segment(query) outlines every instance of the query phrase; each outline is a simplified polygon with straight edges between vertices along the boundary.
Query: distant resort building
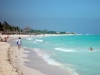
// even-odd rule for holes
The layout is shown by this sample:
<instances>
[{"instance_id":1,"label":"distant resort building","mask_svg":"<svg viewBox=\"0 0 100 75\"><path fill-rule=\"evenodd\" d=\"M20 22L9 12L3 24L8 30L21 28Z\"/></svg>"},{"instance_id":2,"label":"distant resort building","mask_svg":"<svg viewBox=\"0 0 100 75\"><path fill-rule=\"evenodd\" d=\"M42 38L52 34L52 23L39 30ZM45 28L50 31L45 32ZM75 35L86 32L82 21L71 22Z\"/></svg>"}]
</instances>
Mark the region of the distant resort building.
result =
<instances>
[{"instance_id":1,"label":"distant resort building","mask_svg":"<svg viewBox=\"0 0 100 75\"><path fill-rule=\"evenodd\" d=\"M70 34L70 32L65 32L65 34Z\"/></svg>"},{"instance_id":2,"label":"distant resort building","mask_svg":"<svg viewBox=\"0 0 100 75\"><path fill-rule=\"evenodd\" d=\"M56 32L56 34L77 34L74 32Z\"/></svg>"},{"instance_id":3,"label":"distant resort building","mask_svg":"<svg viewBox=\"0 0 100 75\"><path fill-rule=\"evenodd\" d=\"M76 34L74 35L78 34L76 32L72 32L71 34Z\"/></svg>"},{"instance_id":4,"label":"distant resort building","mask_svg":"<svg viewBox=\"0 0 100 75\"><path fill-rule=\"evenodd\" d=\"M77 34L74 32L64 32L67 34Z\"/></svg>"},{"instance_id":5,"label":"distant resort building","mask_svg":"<svg viewBox=\"0 0 100 75\"><path fill-rule=\"evenodd\" d=\"M26 32L32 29L28 26L27 26L23 29L22 30L24 34L29 34Z\"/></svg>"},{"instance_id":6,"label":"distant resort building","mask_svg":"<svg viewBox=\"0 0 100 75\"><path fill-rule=\"evenodd\" d=\"M56 34L60 34L60 32L56 32Z\"/></svg>"}]
</instances>

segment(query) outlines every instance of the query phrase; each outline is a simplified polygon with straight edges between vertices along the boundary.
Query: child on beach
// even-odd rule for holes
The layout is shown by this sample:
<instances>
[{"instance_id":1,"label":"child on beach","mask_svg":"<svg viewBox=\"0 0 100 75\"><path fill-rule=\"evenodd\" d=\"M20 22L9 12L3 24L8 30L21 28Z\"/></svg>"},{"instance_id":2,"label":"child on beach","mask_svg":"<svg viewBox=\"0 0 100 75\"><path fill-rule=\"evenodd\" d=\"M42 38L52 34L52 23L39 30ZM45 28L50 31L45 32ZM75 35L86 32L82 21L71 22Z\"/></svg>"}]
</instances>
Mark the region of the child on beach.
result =
<instances>
[{"instance_id":1,"label":"child on beach","mask_svg":"<svg viewBox=\"0 0 100 75\"><path fill-rule=\"evenodd\" d=\"M22 43L20 36L17 42L18 47L19 51Z\"/></svg>"}]
</instances>

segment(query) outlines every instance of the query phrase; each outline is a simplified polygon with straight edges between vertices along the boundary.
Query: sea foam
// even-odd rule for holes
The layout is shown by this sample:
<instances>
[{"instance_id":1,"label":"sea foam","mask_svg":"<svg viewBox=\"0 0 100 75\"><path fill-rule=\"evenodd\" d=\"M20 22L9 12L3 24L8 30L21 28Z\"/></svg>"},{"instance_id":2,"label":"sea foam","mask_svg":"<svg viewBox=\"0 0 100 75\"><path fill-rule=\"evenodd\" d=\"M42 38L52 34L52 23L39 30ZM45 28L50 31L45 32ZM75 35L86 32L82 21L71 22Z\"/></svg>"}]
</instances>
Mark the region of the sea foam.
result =
<instances>
[{"instance_id":1,"label":"sea foam","mask_svg":"<svg viewBox=\"0 0 100 75\"><path fill-rule=\"evenodd\" d=\"M28 40L32 40L32 38L25 38Z\"/></svg>"},{"instance_id":2,"label":"sea foam","mask_svg":"<svg viewBox=\"0 0 100 75\"><path fill-rule=\"evenodd\" d=\"M43 40L39 39L35 39L36 42L43 42Z\"/></svg>"},{"instance_id":3,"label":"sea foam","mask_svg":"<svg viewBox=\"0 0 100 75\"><path fill-rule=\"evenodd\" d=\"M75 50L63 48L55 48L55 50L66 52L75 52Z\"/></svg>"},{"instance_id":4,"label":"sea foam","mask_svg":"<svg viewBox=\"0 0 100 75\"><path fill-rule=\"evenodd\" d=\"M35 49L34 51L45 60L48 64L53 65L60 66L60 63L56 62L54 59L50 58L48 54L45 53L40 51L39 49Z\"/></svg>"}]
</instances>

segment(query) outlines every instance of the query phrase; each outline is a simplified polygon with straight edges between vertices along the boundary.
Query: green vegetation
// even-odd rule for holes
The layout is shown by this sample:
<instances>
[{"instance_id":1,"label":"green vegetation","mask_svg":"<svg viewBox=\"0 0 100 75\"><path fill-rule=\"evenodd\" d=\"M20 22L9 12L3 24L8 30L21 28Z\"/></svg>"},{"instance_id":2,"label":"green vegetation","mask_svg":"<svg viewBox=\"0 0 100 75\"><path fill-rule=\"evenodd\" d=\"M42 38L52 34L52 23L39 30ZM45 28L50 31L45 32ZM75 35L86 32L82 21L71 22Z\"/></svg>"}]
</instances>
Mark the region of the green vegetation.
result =
<instances>
[{"instance_id":1,"label":"green vegetation","mask_svg":"<svg viewBox=\"0 0 100 75\"><path fill-rule=\"evenodd\" d=\"M5 20L4 23L1 23L0 21L0 32L2 32L2 34L76 34L74 32L72 33L61 32L51 31L47 31L46 29L42 30L34 30L32 29L28 26L27 26L23 29L19 28L21 27L9 25Z\"/></svg>"},{"instance_id":2,"label":"green vegetation","mask_svg":"<svg viewBox=\"0 0 100 75\"><path fill-rule=\"evenodd\" d=\"M18 34L22 33L22 30L17 26L15 26L9 25L5 20L4 23L1 23L0 21L0 32L1 30L3 34Z\"/></svg>"}]
</instances>

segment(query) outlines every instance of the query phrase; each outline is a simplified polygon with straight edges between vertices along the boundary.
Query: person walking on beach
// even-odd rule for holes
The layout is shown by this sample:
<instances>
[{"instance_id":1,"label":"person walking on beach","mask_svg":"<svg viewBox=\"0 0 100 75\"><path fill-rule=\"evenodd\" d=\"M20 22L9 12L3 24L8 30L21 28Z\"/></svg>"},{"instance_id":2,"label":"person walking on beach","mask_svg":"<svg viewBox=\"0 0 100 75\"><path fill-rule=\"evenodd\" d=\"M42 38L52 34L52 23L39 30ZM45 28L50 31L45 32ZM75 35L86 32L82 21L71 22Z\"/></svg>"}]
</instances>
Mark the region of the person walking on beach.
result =
<instances>
[{"instance_id":1,"label":"person walking on beach","mask_svg":"<svg viewBox=\"0 0 100 75\"><path fill-rule=\"evenodd\" d=\"M20 36L17 42L18 47L19 51L22 43Z\"/></svg>"}]
</instances>

